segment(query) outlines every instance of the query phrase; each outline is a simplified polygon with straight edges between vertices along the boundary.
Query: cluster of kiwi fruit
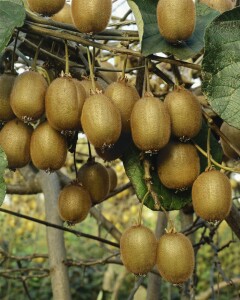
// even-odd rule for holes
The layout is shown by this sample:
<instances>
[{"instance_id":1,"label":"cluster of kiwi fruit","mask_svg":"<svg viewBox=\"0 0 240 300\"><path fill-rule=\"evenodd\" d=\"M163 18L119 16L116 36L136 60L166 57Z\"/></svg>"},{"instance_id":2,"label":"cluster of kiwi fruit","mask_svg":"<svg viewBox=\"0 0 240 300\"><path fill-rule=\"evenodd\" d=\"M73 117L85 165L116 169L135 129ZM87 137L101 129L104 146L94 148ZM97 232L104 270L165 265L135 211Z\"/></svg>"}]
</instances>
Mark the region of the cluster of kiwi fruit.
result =
<instances>
[{"instance_id":1,"label":"cluster of kiwi fruit","mask_svg":"<svg viewBox=\"0 0 240 300\"><path fill-rule=\"evenodd\" d=\"M192 195L193 207L197 215L208 221L221 221L228 215L231 207L231 186L227 176L217 170L208 170L200 174L200 162L196 149L189 141L197 135L201 129L202 123L201 107L196 97L186 89L178 87L167 95L163 102L148 92L141 99L136 89L124 78L120 78L108 86L103 94L100 87L94 88L94 83L88 80L79 81L66 74L53 80L49 86L41 75L34 71L27 71L18 76L7 74L0 76L0 120L6 123L0 131L0 144L7 155L9 168L21 168L31 161L39 169L54 171L60 169L64 164L68 149L66 135L79 131L83 131L100 156L109 161L119 158L131 139L138 149L146 153L157 153L157 169L160 182L169 189L182 190L192 187ZM158 242L151 230L141 224L129 228L123 233L120 244L122 260L127 269L134 274L147 274L156 263L162 278L179 285L191 276L194 266L194 251L188 238L172 229L162 236ZM75 224L85 219L92 205L102 202L110 191L116 187L116 178L110 182L111 171L91 158L78 171L77 180L64 187L59 196L59 213L62 219L70 224ZM159 0L157 11L159 30L163 37L172 44L190 38L195 28L195 6L192 0ZM89 1L71 0L71 20L80 31L86 33L99 32L105 29L111 14L111 1L107 0L102 3L99 11L100 2L96 0L94 5ZM30 9L40 14L47 15L57 14L64 7L65 1L28 1ZM189 14L186 29L183 22L176 22L176 15L183 15ZM39 120L43 120L34 128L29 124Z\"/></svg>"},{"instance_id":2,"label":"cluster of kiwi fruit","mask_svg":"<svg viewBox=\"0 0 240 300\"><path fill-rule=\"evenodd\" d=\"M87 79L83 80L81 85L79 80L73 78L69 75L62 74L59 78L54 79L49 86L43 76L34 71L28 70L17 76L7 73L0 76L0 109L1 107L0 119L4 126L0 132L0 145L6 153L8 160L8 168L13 169L20 168L25 166L31 161L36 168L50 172L60 169L64 165L69 147L66 134L71 134L77 131L82 130L81 119L83 104L88 104L87 96L90 92L89 83ZM68 204L73 200L73 204L68 206L77 214L80 208L83 214L76 219L74 215L72 219L68 217L69 213L65 208L61 209L62 201L59 200L59 208L62 218L72 224L81 221L92 204L97 204L104 200L108 193L116 187L117 182L117 178L113 169L109 167L107 168L92 158L78 171L78 183L74 183L66 187L68 191L72 189L76 192L69 193ZM102 147L105 142L104 128L106 128L106 121L102 115L103 123L99 132L96 132L101 142L96 141L96 146ZM119 118L120 125L120 115L107 97L107 107L101 108L103 112L109 115L116 113ZM81 204L85 198L87 192L91 201L87 207L75 207L74 204ZM94 114L95 107L93 104L93 114L87 110L86 115ZM111 137L111 132L106 141L114 142ZM83 121L84 126L88 127L88 121ZM121 126L119 125L117 133L121 131ZM97 95L102 99L103 95L101 93ZM93 101L96 105L94 94ZM78 203L73 199L78 198ZM100 117L97 112L96 117ZM65 195L64 192L60 195ZM84 193L81 192L86 189Z\"/></svg>"},{"instance_id":3,"label":"cluster of kiwi fruit","mask_svg":"<svg viewBox=\"0 0 240 300\"><path fill-rule=\"evenodd\" d=\"M89 34L92 33L97 33L103 31L107 27L109 20L111 16L112 8L112 0L90 0L92 1L84 0L72 0L70 5L64 1L66 0L56 0L52 1L44 0L28 0L28 5L31 11L40 14L44 16L52 16L52 19L55 21L74 25L77 29L83 33Z\"/></svg>"},{"instance_id":4,"label":"cluster of kiwi fruit","mask_svg":"<svg viewBox=\"0 0 240 300\"><path fill-rule=\"evenodd\" d=\"M157 242L157 240L154 234L150 229L143 225L136 225L127 229L122 235L120 242L120 252L123 263L128 271L138 276L144 275L151 271L156 264L160 274L165 280L166 280L174 284L181 284L191 277L194 269L195 260L193 247L190 240L183 234L177 232L173 229L167 231Z\"/></svg>"}]
</instances>

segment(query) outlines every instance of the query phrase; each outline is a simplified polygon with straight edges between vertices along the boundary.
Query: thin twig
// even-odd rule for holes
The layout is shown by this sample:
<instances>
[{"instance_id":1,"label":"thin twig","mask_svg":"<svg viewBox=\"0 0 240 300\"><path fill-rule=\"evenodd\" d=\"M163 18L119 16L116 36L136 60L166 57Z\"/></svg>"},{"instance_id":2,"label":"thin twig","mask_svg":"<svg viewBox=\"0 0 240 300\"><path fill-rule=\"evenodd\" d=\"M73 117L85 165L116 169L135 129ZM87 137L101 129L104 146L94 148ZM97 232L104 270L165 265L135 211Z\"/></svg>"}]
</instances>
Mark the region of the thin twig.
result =
<instances>
[{"instance_id":1,"label":"thin twig","mask_svg":"<svg viewBox=\"0 0 240 300\"><path fill-rule=\"evenodd\" d=\"M112 246L115 247L119 248L119 244L115 243L99 237L88 234L62 226L51 223L38 219L25 215L15 212L11 211L6 209L0 208L0 211L5 213L9 214L22 218L38 223L43 225L64 231L72 233L79 237L82 237L87 238L101 242Z\"/></svg>"}]
</instances>

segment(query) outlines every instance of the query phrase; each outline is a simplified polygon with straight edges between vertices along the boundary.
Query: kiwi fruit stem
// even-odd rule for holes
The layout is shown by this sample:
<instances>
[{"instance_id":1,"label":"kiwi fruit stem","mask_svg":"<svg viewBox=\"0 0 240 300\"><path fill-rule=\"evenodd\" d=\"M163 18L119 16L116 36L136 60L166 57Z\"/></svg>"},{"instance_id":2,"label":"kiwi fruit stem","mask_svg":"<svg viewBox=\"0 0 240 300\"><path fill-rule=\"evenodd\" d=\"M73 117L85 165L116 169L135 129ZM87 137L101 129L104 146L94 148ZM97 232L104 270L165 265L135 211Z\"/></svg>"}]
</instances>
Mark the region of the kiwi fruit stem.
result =
<instances>
[{"instance_id":1,"label":"kiwi fruit stem","mask_svg":"<svg viewBox=\"0 0 240 300\"><path fill-rule=\"evenodd\" d=\"M65 73L66 75L70 74L69 69L69 58L68 47L67 40L64 41L65 45Z\"/></svg>"},{"instance_id":2,"label":"kiwi fruit stem","mask_svg":"<svg viewBox=\"0 0 240 300\"><path fill-rule=\"evenodd\" d=\"M88 145L89 159L90 161L94 160L93 156L92 155L90 142L88 141L87 140Z\"/></svg>"},{"instance_id":3,"label":"kiwi fruit stem","mask_svg":"<svg viewBox=\"0 0 240 300\"><path fill-rule=\"evenodd\" d=\"M227 167L221 164L220 164L216 161L210 156L210 159L211 161L215 166L220 168L221 169L232 172L240 172L240 169L238 168L234 169L234 168ZM192 142L193 144L199 152L207 158L208 158L208 154L197 144L193 141Z\"/></svg>"},{"instance_id":4,"label":"kiwi fruit stem","mask_svg":"<svg viewBox=\"0 0 240 300\"><path fill-rule=\"evenodd\" d=\"M87 53L89 68L90 72L90 76L92 84L92 88L94 92L96 91L96 87L94 77L93 66L94 66L92 61L91 60L89 47L87 47ZM93 53L95 53L95 48L93 48Z\"/></svg>"},{"instance_id":5,"label":"kiwi fruit stem","mask_svg":"<svg viewBox=\"0 0 240 300\"><path fill-rule=\"evenodd\" d=\"M139 210L139 216L137 225L140 226L142 222L142 215L143 207L145 200L150 192L148 191L147 191L142 200Z\"/></svg>"},{"instance_id":6,"label":"kiwi fruit stem","mask_svg":"<svg viewBox=\"0 0 240 300\"><path fill-rule=\"evenodd\" d=\"M37 69L36 64L37 66L37 60L41 46L43 42L43 38L42 38L39 43L36 50L32 65L31 64L31 69L34 71L38 70Z\"/></svg>"},{"instance_id":7,"label":"kiwi fruit stem","mask_svg":"<svg viewBox=\"0 0 240 300\"><path fill-rule=\"evenodd\" d=\"M125 72L127 64L128 56L126 53L124 60L122 68L122 72L121 77L123 80L125 77Z\"/></svg>"},{"instance_id":8,"label":"kiwi fruit stem","mask_svg":"<svg viewBox=\"0 0 240 300\"><path fill-rule=\"evenodd\" d=\"M151 94L151 96L153 96L151 93L150 88L149 72L148 67L148 59L145 59L145 78L144 80L146 85L144 93L145 95L147 91L147 94Z\"/></svg>"},{"instance_id":9,"label":"kiwi fruit stem","mask_svg":"<svg viewBox=\"0 0 240 300\"><path fill-rule=\"evenodd\" d=\"M206 171L211 169L212 168L211 159L211 152L210 154L211 149L210 140L211 134L211 130L212 129L208 128L207 143L207 156L208 164L206 170Z\"/></svg>"}]
</instances>

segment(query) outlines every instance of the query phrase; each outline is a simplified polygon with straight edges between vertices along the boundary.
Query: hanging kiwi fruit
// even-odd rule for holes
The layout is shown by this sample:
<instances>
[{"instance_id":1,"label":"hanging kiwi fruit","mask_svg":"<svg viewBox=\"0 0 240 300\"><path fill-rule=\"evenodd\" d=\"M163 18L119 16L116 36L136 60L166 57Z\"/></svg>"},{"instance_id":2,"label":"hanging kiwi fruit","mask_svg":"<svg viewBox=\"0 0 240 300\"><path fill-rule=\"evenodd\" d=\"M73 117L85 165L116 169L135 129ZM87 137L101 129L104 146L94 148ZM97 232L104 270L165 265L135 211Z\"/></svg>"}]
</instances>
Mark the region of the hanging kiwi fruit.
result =
<instances>
[{"instance_id":1,"label":"hanging kiwi fruit","mask_svg":"<svg viewBox=\"0 0 240 300\"><path fill-rule=\"evenodd\" d=\"M0 132L0 145L6 154L8 162L8 168L13 169L20 168L26 166L30 161L30 142L33 129L32 127L28 125L17 119L15 119L6 123Z\"/></svg>"},{"instance_id":2,"label":"hanging kiwi fruit","mask_svg":"<svg viewBox=\"0 0 240 300\"><path fill-rule=\"evenodd\" d=\"M166 147L159 151L158 156L157 169L159 178L163 185L170 189L174 189L178 190L185 189L192 186L193 183L196 179L200 173L200 160L196 148L191 144L187 143L183 143L171 141Z\"/></svg>"},{"instance_id":3,"label":"hanging kiwi fruit","mask_svg":"<svg viewBox=\"0 0 240 300\"><path fill-rule=\"evenodd\" d=\"M94 158L90 158L84 165L82 165L78 171L78 175L77 177L79 182L89 191L92 201L93 204L97 204L103 201L109 192L110 185L110 181L108 173L106 167L101 164L97 162L95 162Z\"/></svg>"},{"instance_id":4,"label":"hanging kiwi fruit","mask_svg":"<svg viewBox=\"0 0 240 300\"><path fill-rule=\"evenodd\" d=\"M36 168L44 170L50 172L60 169L64 164L66 159L67 153L67 143L64 136L60 134L61 133L51 127L47 121L46 121L37 126L37 127L34 131L31 138L30 148L31 158L33 163Z\"/></svg>"},{"instance_id":5,"label":"hanging kiwi fruit","mask_svg":"<svg viewBox=\"0 0 240 300\"><path fill-rule=\"evenodd\" d=\"M91 96L87 98L83 106L81 118L81 122L83 130L91 144L98 148L102 148L102 149L110 147L115 144L119 137L120 137L122 125L121 124L121 116L119 111L114 105L109 98L102 94L98 93Z\"/></svg>"},{"instance_id":6,"label":"hanging kiwi fruit","mask_svg":"<svg viewBox=\"0 0 240 300\"><path fill-rule=\"evenodd\" d=\"M132 273L138 275L144 275L151 271L156 263L157 247L157 241L155 236L153 232L148 228L143 225L136 225L131 227L124 231L121 237L120 242L120 253L122 261L127 270Z\"/></svg>"},{"instance_id":7,"label":"hanging kiwi fruit","mask_svg":"<svg viewBox=\"0 0 240 300\"><path fill-rule=\"evenodd\" d=\"M130 123L130 119L133 108L136 101L140 99L140 97L135 87L134 86L129 84L127 79L123 78L125 79L120 78L117 82L114 82L109 85L105 91L105 95L110 98L113 103L118 109L120 112L121 116L122 128L122 132L131 132Z\"/></svg>"},{"instance_id":8,"label":"hanging kiwi fruit","mask_svg":"<svg viewBox=\"0 0 240 300\"><path fill-rule=\"evenodd\" d=\"M172 230L161 236L161 237L158 243L156 263L160 274L165 280L174 284L181 284L186 281L192 276L194 268L195 261L194 252L191 241L183 234Z\"/></svg>"},{"instance_id":9,"label":"hanging kiwi fruit","mask_svg":"<svg viewBox=\"0 0 240 300\"><path fill-rule=\"evenodd\" d=\"M228 215L230 211L232 203L232 193L231 184L229 178L223 173L217 170L211 169L210 171L206 171L200 174L193 184L192 189L192 202L195 213L200 217L205 220L211 222L221 221L225 219Z\"/></svg>"},{"instance_id":10,"label":"hanging kiwi fruit","mask_svg":"<svg viewBox=\"0 0 240 300\"><path fill-rule=\"evenodd\" d=\"M45 112L45 96L47 89L48 85L44 77L37 72L33 71L26 71L16 77L11 93L10 98L10 104L15 115L21 120L26 122L30 122L38 120Z\"/></svg>"},{"instance_id":11,"label":"hanging kiwi fruit","mask_svg":"<svg viewBox=\"0 0 240 300\"><path fill-rule=\"evenodd\" d=\"M168 112L165 106L162 101L155 97L151 96L145 96L136 102L133 108L130 121L132 137L135 144L140 150L147 152L155 152L166 146L170 138L170 117Z\"/></svg>"},{"instance_id":12,"label":"hanging kiwi fruit","mask_svg":"<svg viewBox=\"0 0 240 300\"><path fill-rule=\"evenodd\" d=\"M65 0L56 0L52 1L46 0L27 0L30 10L32 10L32 11L45 16L50 16L57 13L58 12L62 9L65 3Z\"/></svg>"},{"instance_id":13,"label":"hanging kiwi fruit","mask_svg":"<svg viewBox=\"0 0 240 300\"><path fill-rule=\"evenodd\" d=\"M16 77L17 76L10 73L5 73L1 75L0 76L0 122L5 122L13 119L16 118L10 104L10 96L14 83Z\"/></svg>"},{"instance_id":14,"label":"hanging kiwi fruit","mask_svg":"<svg viewBox=\"0 0 240 300\"><path fill-rule=\"evenodd\" d=\"M195 137L199 133L202 126L202 113L201 106L197 98L194 94L187 90L182 87L178 87L173 91L168 93L165 98L164 103L166 106L170 116L171 122L171 133L175 136L181 139L189 139Z\"/></svg>"},{"instance_id":15,"label":"hanging kiwi fruit","mask_svg":"<svg viewBox=\"0 0 240 300\"><path fill-rule=\"evenodd\" d=\"M65 132L77 130L81 127L80 119L84 102L86 97L86 94L84 89L77 80L68 75L64 75L52 81L47 90L45 99L46 113L47 118L50 125L55 129L61 132Z\"/></svg>"},{"instance_id":16,"label":"hanging kiwi fruit","mask_svg":"<svg viewBox=\"0 0 240 300\"><path fill-rule=\"evenodd\" d=\"M194 32L196 20L196 11L195 4L193 0L159 0L157 7L157 18L158 26L160 33L163 37L165 39L169 42L175 44L186 40L190 38ZM187 23L186 20L186 15L187 17Z\"/></svg>"},{"instance_id":17,"label":"hanging kiwi fruit","mask_svg":"<svg viewBox=\"0 0 240 300\"><path fill-rule=\"evenodd\" d=\"M70 183L70 184L64 187L60 193L58 200L58 208L61 219L71 225L82 222L87 216L90 210L92 204L91 202L91 198L89 193L85 188L80 185L76 183Z\"/></svg>"},{"instance_id":18,"label":"hanging kiwi fruit","mask_svg":"<svg viewBox=\"0 0 240 300\"><path fill-rule=\"evenodd\" d=\"M86 0L72 0L71 5L72 16L73 22L75 26L80 32L87 33L97 33L103 31L107 26L111 15L112 9L112 0L90 0L92 1Z\"/></svg>"}]
</instances>

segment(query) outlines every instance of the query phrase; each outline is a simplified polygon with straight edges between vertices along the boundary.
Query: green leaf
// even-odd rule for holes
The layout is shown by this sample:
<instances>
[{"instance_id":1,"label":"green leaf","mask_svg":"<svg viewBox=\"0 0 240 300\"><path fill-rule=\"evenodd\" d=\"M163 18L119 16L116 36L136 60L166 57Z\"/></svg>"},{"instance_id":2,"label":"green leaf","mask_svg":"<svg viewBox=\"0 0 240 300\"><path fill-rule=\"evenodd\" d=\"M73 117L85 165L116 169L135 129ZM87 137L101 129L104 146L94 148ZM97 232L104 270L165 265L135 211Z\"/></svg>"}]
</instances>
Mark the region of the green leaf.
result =
<instances>
[{"instance_id":1,"label":"green leaf","mask_svg":"<svg viewBox=\"0 0 240 300\"><path fill-rule=\"evenodd\" d=\"M239 129L240 129L240 6L234 9L226 12L214 20L206 30L205 41L205 52L202 66L203 70L202 74L203 76L202 89L214 111L224 120L229 124Z\"/></svg>"},{"instance_id":2,"label":"green leaf","mask_svg":"<svg viewBox=\"0 0 240 300\"><path fill-rule=\"evenodd\" d=\"M7 162L7 158L4 152L0 146L0 206L2 205L6 192L6 187L3 176L8 163Z\"/></svg>"},{"instance_id":3,"label":"green leaf","mask_svg":"<svg viewBox=\"0 0 240 300\"><path fill-rule=\"evenodd\" d=\"M25 17L25 11L23 3L21 0L0 0L0 54L7 45L13 33L15 27L21 27L23 24Z\"/></svg>"},{"instance_id":4,"label":"green leaf","mask_svg":"<svg viewBox=\"0 0 240 300\"><path fill-rule=\"evenodd\" d=\"M147 192L147 187L145 183L144 176L144 169L142 161L140 160L140 156L141 152L133 144L129 146L128 151L124 155L122 159L126 173L130 180L138 198L141 202ZM157 193L162 206L167 210L178 210L182 208L187 204L191 202L191 189L184 191L177 191L166 188L159 180L156 168L151 171L153 185L152 186L154 191ZM194 140L198 145L206 151L207 137L208 127L203 122L203 126L200 133ZM213 136L211 136L211 153L213 157L216 161L221 162L222 152L221 147ZM154 201L152 197L148 195L145 200L144 204L152 210L157 210L154 206ZM201 167L201 171L204 171L207 166L207 159L201 154L199 154L200 158ZM149 156L150 161L151 159L152 166L156 166L156 155Z\"/></svg>"},{"instance_id":5,"label":"green leaf","mask_svg":"<svg viewBox=\"0 0 240 300\"><path fill-rule=\"evenodd\" d=\"M207 26L213 19L219 15L219 12L212 9L203 4L197 4L196 7L197 17L195 30L191 38L183 43L178 45L174 45L169 43L160 35L157 23L156 10L158 0L128 0L129 5L133 11L140 34L140 38L142 43L142 51L143 55L147 56L156 53L161 52L174 55L180 59L187 59L193 57L197 54L203 49L204 45L204 33Z\"/></svg>"}]
</instances>

